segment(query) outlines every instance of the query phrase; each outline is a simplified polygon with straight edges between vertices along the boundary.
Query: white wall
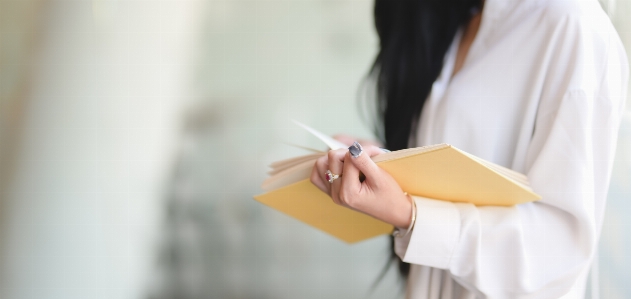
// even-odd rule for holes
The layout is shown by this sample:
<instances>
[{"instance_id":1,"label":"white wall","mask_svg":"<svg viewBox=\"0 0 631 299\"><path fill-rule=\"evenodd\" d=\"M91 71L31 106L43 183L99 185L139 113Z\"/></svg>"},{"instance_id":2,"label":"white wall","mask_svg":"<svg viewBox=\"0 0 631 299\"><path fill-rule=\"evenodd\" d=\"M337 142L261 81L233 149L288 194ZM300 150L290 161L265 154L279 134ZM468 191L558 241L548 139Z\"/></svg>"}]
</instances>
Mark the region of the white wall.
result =
<instances>
[{"instance_id":1,"label":"white wall","mask_svg":"<svg viewBox=\"0 0 631 299\"><path fill-rule=\"evenodd\" d=\"M78 1L56 0L45 3L40 56L32 64L35 68L26 114L13 183L6 192L5 232L0 287L0 297L13 299L40 298L142 298L146 293L149 275L155 262L155 244L161 217L162 185L166 178L178 141L179 118L182 106L188 101L189 69L193 63L195 44L201 5L196 1L124 1L108 0Z\"/></svg>"},{"instance_id":2,"label":"white wall","mask_svg":"<svg viewBox=\"0 0 631 299\"><path fill-rule=\"evenodd\" d=\"M606 210L600 242L597 272L598 279L594 280L597 290L591 292L591 298L619 299L631 298L631 270L631 233L631 223L629 215L631 214L631 83L630 81L626 113L621 126ZM625 0L601 0L602 5L609 14L627 51L627 56L631 58L631 6L631 1Z\"/></svg>"},{"instance_id":3,"label":"white wall","mask_svg":"<svg viewBox=\"0 0 631 299\"><path fill-rule=\"evenodd\" d=\"M371 291L390 255L389 239L385 236L350 245L257 202L251 196L262 192L260 186L272 161L307 153L286 143L291 143L324 149L323 144L291 122L292 117L328 134L341 133L370 138L369 127L360 120L357 105L358 88L374 57L378 42L374 33L372 15L373 0L277 0L273 1L213 0L208 3L202 38L202 55L197 68L195 89L205 124L190 131L191 148L182 152L169 204L169 224L165 247L164 283L155 289L155 298L402 298L394 268L390 270L382 282Z\"/></svg>"}]
</instances>

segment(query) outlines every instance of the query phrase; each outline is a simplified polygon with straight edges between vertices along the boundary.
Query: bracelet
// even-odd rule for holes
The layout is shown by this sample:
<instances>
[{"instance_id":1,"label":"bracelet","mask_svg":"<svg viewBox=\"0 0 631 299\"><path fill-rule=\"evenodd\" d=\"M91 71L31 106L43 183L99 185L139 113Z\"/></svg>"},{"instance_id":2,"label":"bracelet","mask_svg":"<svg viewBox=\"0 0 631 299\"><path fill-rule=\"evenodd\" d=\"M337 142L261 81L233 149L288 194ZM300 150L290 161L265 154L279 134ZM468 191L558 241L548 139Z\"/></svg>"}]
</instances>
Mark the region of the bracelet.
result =
<instances>
[{"instance_id":1,"label":"bracelet","mask_svg":"<svg viewBox=\"0 0 631 299\"><path fill-rule=\"evenodd\" d=\"M415 224L416 216L416 205L414 199L406 192L404 192L404 196L405 194L410 200L412 204L412 209L411 222L405 234L401 235L401 233L399 229L395 229L392 235L395 237L397 237L401 238L406 236L410 233L413 228Z\"/></svg>"}]
</instances>

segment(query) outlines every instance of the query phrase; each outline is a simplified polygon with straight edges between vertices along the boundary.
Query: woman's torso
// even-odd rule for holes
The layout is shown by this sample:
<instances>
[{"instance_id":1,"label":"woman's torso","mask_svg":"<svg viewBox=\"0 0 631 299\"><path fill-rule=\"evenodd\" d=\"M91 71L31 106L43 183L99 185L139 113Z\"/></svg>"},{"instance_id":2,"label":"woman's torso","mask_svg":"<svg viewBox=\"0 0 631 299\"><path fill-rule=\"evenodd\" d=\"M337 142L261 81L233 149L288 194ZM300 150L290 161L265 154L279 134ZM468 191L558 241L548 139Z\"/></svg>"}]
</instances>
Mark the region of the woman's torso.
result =
<instances>
[{"instance_id":1,"label":"woman's torso","mask_svg":"<svg viewBox=\"0 0 631 299\"><path fill-rule=\"evenodd\" d=\"M415 146L443 143L448 143L484 159L526 174L530 162L527 153L534 130L536 116L542 99L560 97L549 85L564 81L563 73L555 69L564 55L572 56L579 50L565 45L566 39L562 24L565 14L580 14L586 10L601 10L596 1L584 3L561 1L515 1L487 0L482 14L482 23L462 68L455 76L451 77L460 35L458 34L446 56L442 73L434 84L430 95L425 103L418 132L413 141ZM476 298L476 294L460 284L447 271L419 265L411 265L407 291L408 298ZM596 83L586 83L585 89L598 89ZM585 74L587 82L596 82L598 78L588 78L596 74ZM586 274L577 283L581 285L577 289L584 289ZM569 298L580 298L583 294L568 294Z\"/></svg>"}]
</instances>

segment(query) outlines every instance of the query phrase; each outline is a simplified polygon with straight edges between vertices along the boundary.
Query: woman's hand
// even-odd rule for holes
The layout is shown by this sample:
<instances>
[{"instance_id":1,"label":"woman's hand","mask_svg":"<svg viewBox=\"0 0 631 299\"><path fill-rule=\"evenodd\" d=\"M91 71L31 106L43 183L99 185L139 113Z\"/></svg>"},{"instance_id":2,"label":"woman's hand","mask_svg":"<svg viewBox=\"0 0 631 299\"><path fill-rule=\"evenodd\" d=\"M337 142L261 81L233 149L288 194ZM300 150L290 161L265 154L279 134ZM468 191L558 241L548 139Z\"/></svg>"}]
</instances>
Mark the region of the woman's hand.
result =
<instances>
[{"instance_id":1,"label":"woman's hand","mask_svg":"<svg viewBox=\"0 0 631 299\"><path fill-rule=\"evenodd\" d=\"M365 146L357 157L353 155L346 149L332 150L325 156L317 160L312 172L311 182L324 192L330 195L335 203L364 213L400 228L409 228L411 218L412 204L394 179L385 171L377 166L370 158L384 152L376 146ZM334 174L342 175L331 183L327 180L326 173L328 169ZM365 180L360 182L360 172L364 174ZM362 145L357 144L360 150Z\"/></svg>"}]
</instances>

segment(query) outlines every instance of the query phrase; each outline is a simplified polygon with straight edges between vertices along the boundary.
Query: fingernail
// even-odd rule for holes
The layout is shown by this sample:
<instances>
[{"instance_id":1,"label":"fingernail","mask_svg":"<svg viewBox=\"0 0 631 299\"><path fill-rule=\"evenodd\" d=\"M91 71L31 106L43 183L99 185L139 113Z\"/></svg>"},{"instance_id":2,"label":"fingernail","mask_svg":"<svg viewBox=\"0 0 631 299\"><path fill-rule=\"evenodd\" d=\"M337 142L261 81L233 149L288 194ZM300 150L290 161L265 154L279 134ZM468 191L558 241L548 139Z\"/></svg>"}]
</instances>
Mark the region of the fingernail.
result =
<instances>
[{"instance_id":1,"label":"fingernail","mask_svg":"<svg viewBox=\"0 0 631 299\"><path fill-rule=\"evenodd\" d=\"M380 148L383 152L388 153L392 152L391 151L385 148Z\"/></svg>"},{"instance_id":2,"label":"fingernail","mask_svg":"<svg viewBox=\"0 0 631 299\"><path fill-rule=\"evenodd\" d=\"M363 152L362 146L356 141L348 148L351 155L355 158L359 157Z\"/></svg>"}]
</instances>

